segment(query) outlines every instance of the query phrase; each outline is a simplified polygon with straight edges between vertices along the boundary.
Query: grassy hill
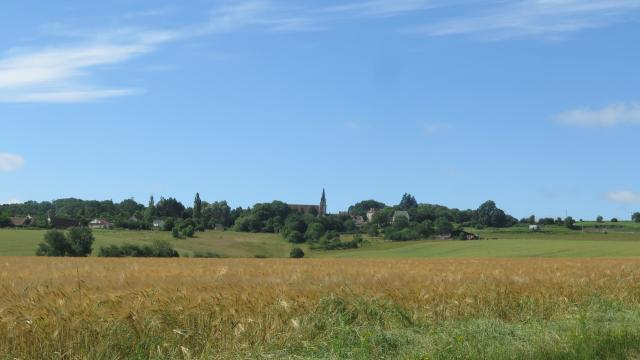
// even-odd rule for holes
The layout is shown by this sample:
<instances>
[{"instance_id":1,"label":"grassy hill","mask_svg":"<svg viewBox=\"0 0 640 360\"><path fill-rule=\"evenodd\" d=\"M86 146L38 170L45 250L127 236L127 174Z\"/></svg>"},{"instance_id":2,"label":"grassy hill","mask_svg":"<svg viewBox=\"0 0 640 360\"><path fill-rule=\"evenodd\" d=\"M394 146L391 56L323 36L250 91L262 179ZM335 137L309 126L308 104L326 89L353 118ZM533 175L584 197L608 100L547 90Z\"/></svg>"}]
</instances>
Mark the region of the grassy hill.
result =
<instances>
[{"instance_id":1,"label":"grassy hill","mask_svg":"<svg viewBox=\"0 0 640 360\"><path fill-rule=\"evenodd\" d=\"M140 244L150 243L157 239L170 241L182 256L191 255L196 251L211 251L226 257L237 257L252 258L257 256L274 257L288 257L292 245L283 240L279 234L264 234L242 233L227 231L209 231L202 233L197 233L195 238L185 239L173 239L169 232L151 231L102 230L94 230L95 241L94 246L94 254L102 246L125 243ZM38 243L43 240L44 230L34 230L0 229L0 256L34 256Z\"/></svg>"},{"instance_id":2,"label":"grassy hill","mask_svg":"<svg viewBox=\"0 0 640 360\"><path fill-rule=\"evenodd\" d=\"M542 232L531 233L526 225L503 229L470 230L481 235L482 240L472 241L446 240L427 240L403 242L390 242L377 238L368 238L368 244L359 249L336 251L310 251L307 245L302 245L307 257L366 258L458 258L481 257L611 257L640 256L640 224L627 222L597 224L607 229L595 229L595 223L584 223L584 231L571 230L561 226L546 226ZM212 231L196 234L197 238L187 239L173 239L169 232L145 231L103 230L94 232L95 237L94 252L102 246L121 243L144 244L157 239L169 240L182 256L191 255L197 251L203 252L210 251L225 257L253 258L257 256L278 258L287 257L293 245L284 241L279 234L264 234ZM0 256L26 256L33 255L44 234L44 230L28 230L0 229Z\"/></svg>"}]
</instances>

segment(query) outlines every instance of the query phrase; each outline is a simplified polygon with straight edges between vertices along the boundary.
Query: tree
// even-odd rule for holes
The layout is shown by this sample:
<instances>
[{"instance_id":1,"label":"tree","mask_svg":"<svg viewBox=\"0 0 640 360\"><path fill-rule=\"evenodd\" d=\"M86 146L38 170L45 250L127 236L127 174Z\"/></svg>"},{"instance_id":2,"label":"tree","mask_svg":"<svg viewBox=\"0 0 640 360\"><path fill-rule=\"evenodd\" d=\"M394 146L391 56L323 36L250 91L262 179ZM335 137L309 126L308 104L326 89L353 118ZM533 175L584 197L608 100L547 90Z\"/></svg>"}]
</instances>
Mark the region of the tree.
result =
<instances>
[{"instance_id":1,"label":"tree","mask_svg":"<svg viewBox=\"0 0 640 360\"><path fill-rule=\"evenodd\" d=\"M148 206L145 210L144 215L144 219L145 223L150 224L152 223L156 215L156 210L155 203L153 195L151 195L149 201Z\"/></svg>"},{"instance_id":2,"label":"tree","mask_svg":"<svg viewBox=\"0 0 640 360\"><path fill-rule=\"evenodd\" d=\"M201 201L199 193L196 193L195 200L194 198L193 217L196 219L201 219L202 217L202 201Z\"/></svg>"},{"instance_id":3,"label":"tree","mask_svg":"<svg viewBox=\"0 0 640 360\"><path fill-rule=\"evenodd\" d=\"M302 258L305 256L304 252L301 248L297 247L295 247L291 250L290 255L290 257L293 258Z\"/></svg>"},{"instance_id":4,"label":"tree","mask_svg":"<svg viewBox=\"0 0 640 360\"><path fill-rule=\"evenodd\" d=\"M418 204L416 198L412 195L408 193L405 193L402 198L399 204L398 205L398 209L401 210L406 210L406 211L414 209L418 207Z\"/></svg>"},{"instance_id":5,"label":"tree","mask_svg":"<svg viewBox=\"0 0 640 360\"><path fill-rule=\"evenodd\" d=\"M372 200L367 200L359 202L349 207L348 212L350 215L366 217L367 212L371 209L379 210L385 208L386 206L385 204L371 199Z\"/></svg>"},{"instance_id":6,"label":"tree","mask_svg":"<svg viewBox=\"0 0 640 360\"><path fill-rule=\"evenodd\" d=\"M305 239L304 238L303 234L300 232L295 230L290 232L289 232L286 238L286 240L292 243L303 243Z\"/></svg>"},{"instance_id":7,"label":"tree","mask_svg":"<svg viewBox=\"0 0 640 360\"><path fill-rule=\"evenodd\" d=\"M39 244L36 255L41 256L56 256L61 257L67 255L69 252L69 245L66 238L64 233L60 231L56 230L50 230L45 233L43 242Z\"/></svg>"},{"instance_id":8,"label":"tree","mask_svg":"<svg viewBox=\"0 0 640 360\"><path fill-rule=\"evenodd\" d=\"M493 201L489 200L482 204L477 210L475 219L476 223L484 226L491 227L501 227L510 226L509 222L508 217L503 210L499 209Z\"/></svg>"},{"instance_id":9,"label":"tree","mask_svg":"<svg viewBox=\"0 0 640 360\"><path fill-rule=\"evenodd\" d=\"M435 220L435 229L438 234L449 234L453 232L454 228L453 224L446 218L445 217L441 217Z\"/></svg>"},{"instance_id":10,"label":"tree","mask_svg":"<svg viewBox=\"0 0 640 360\"><path fill-rule=\"evenodd\" d=\"M573 230L574 228L575 230L575 220L571 217L569 216L564 219L564 225L568 228Z\"/></svg>"},{"instance_id":11,"label":"tree","mask_svg":"<svg viewBox=\"0 0 640 360\"><path fill-rule=\"evenodd\" d=\"M604 220L603 216L597 216L596 221L598 223L602 223Z\"/></svg>"},{"instance_id":12,"label":"tree","mask_svg":"<svg viewBox=\"0 0 640 360\"><path fill-rule=\"evenodd\" d=\"M309 225L305 233L305 238L309 241L317 241L323 236L325 232L325 228L323 224L319 222L313 222L313 223Z\"/></svg>"},{"instance_id":13,"label":"tree","mask_svg":"<svg viewBox=\"0 0 640 360\"><path fill-rule=\"evenodd\" d=\"M159 202L157 203L156 207L156 211L158 216L165 217L182 218L184 213L185 209L184 205L174 198L161 198Z\"/></svg>"},{"instance_id":14,"label":"tree","mask_svg":"<svg viewBox=\"0 0 640 360\"><path fill-rule=\"evenodd\" d=\"M85 257L90 255L92 251L92 245L94 241L94 237L90 228L84 227L74 227L68 230L67 241L68 241L70 250L69 255L79 257Z\"/></svg>"},{"instance_id":15,"label":"tree","mask_svg":"<svg viewBox=\"0 0 640 360\"><path fill-rule=\"evenodd\" d=\"M637 212L632 215L632 221L637 222L639 222L640 224L640 212Z\"/></svg>"},{"instance_id":16,"label":"tree","mask_svg":"<svg viewBox=\"0 0 640 360\"><path fill-rule=\"evenodd\" d=\"M617 223L618 221L618 219L617 218L613 218L612 217L611 222Z\"/></svg>"}]
</instances>

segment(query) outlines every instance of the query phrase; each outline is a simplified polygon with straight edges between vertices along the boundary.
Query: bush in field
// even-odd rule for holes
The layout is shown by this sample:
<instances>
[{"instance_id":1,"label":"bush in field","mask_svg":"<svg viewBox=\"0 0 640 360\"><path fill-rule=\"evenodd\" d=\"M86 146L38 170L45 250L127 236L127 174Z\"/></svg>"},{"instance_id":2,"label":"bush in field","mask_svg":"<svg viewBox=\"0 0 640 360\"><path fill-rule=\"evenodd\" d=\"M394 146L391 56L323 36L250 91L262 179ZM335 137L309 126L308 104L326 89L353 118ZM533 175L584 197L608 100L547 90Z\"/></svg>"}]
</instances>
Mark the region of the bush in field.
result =
<instances>
[{"instance_id":1,"label":"bush in field","mask_svg":"<svg viewBox=\"0 0 640 360\"><path fill-rule=\"evenodd\" d=\"M301 248L297 247L296 247L291 250L290 255L291 258L302 258L305 256L304 252Z\"/></svg>"},{"instance_id":2,"label":"bush in field","mask_svg":"<svg viewBox=\"0 0 640 360\"><path fill-rule=\"evenodd\" d=\"M50 230L45 233L43 242L39 244L36 255L41 256L65 256L69 251L69 245L66 238L65 234L61 231L55 230Z\"/></svg>"},{"instance_id":3,"label":"bush in field","mask_svg":"<svg viewBox=\"0 0 640 360\"><path fill-rule=\"evenodd\" d=\"M43 242L39 244L36 255L41 256L62 256L85 257L90 255L92 251L92 246L94 239L92 232L89 228L81 227L74 227L69 230L67 235L60 231L56 230L47 231L44 236Z\"/></svg>"},{"instance_id":4,"label":"bush in field","mask_svg":"<svg viewBox=\"0 0 640 360\"><path fill-rule=\"evenodd\" d=\"M289 232L287 236L286 235L286 240L292 243L303 243L305 240L304 235L298 231L294 230L294 231Z\"/></svg>"},{"instance_id":5,"label":"bush in field","mask_svg":"<svg viewBox=\"0 0 640 360\"><path fill-rule=\"evenodd\" d=\"M572 217L568 216L570 217L565 218L563 222L566 227L573 230L576 228L575 225L575 221Z\"/></svg>"},{"instance_id":6,"label":"bush in field","mask_svg":"<svg viewBox=\"0 0 640 360\"><path fill-rule=\"evenodd\" d=\"M618 219L617 218L613 218L612 217L611 222L617 223L618 221Z\"/></svg>"},{"instance_id":7,"label":"bush in field","mask_svg":"<svg viewBox=\"0 0 640 360\"><path fill-rule=\"evenodd\" d=\"M597 216L596 221L598 223L602 223L604 220L605 219L601 216Z\"/></svg>"},{"instance_id":8,"label":"bush in field","mask_svg":"<svg viewBox=\"0 0 640 360\"><path fill-rule=\"evenodd\" d=\"M75 256L82 257L89 256L92 251L92 245L95 239L90 228L84 227L75 227L68 230L67 239L71 251L69 256Z\"/></svg>"},{"instance_id":9,"label":"bush in field","mask_svg":"<svg viewBox=\"0 0 640 360\"><path fill-rule=\"evenodd\" d=\"M179 255L177 251L173 249L170 243L165 241L157 240L150 245L135 245L133 244L111 245L99 248L98 257L178 257Z\"/></svg>"},{"instance_id":10,"label":"bush in field","mask_svg":"<svg viewBox=\"0 0 640 360\"><path fill-rule=\"evenodd\" d=\"M632 215L632 221L636 222L640 222L640 212L637 212Z\"/></svg>"},{"instance_id":11,"label":"bush in field","mask_svg":"<svg viewBox=\"0 0 640 360\"><path fill-rule=\"evenodd\" d=\"M195 251L192 257L195 258L223 258L223 256L217 253L210 251L203 252L197 251Z\"/></svg>"}]
</instances>

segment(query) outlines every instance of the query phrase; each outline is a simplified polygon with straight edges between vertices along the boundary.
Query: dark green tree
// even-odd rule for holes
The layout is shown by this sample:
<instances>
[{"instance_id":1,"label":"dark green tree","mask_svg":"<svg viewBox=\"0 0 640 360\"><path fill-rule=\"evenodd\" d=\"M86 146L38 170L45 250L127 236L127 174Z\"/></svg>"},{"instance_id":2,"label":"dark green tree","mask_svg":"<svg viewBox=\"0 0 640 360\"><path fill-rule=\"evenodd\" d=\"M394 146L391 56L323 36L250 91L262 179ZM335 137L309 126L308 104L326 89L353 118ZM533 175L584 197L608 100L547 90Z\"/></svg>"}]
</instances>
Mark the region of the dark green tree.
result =
<instances>
[{"instance_id":1,"label":"dark green tree","mask_svg":"<svg viewBox=\"0 0 640 360\"><path fill-rule=\"evenodd\" d=\"M408 211L414 209L418 207L418 204L416 198L412 195L408 193L405 193L397 207L398 207L399 210L404 210Z\"/></svg>"},{"instance_id":2,"label":"dark green tree","mask_svg":"<svg viewBox=\"0 0 640 360\"><path fill-rule=\"evenodd\" d=\"M196 219L201 219L202 217L202 201L201 201L199 193L196 193L195 199L194 200L193 213L193 217Z\"/></svg>"},{"instance_id":3,"label":"dark green tree","mask_svg":"<svg viewBox=\"0 0 640 360\"><path fill-rule=\"evenodd\" d=\"M450 234L453 232L454 228L453 224L445 217L441 217L435 220L435 230L437 234Z\"/></svg>"},{"instance_id":4,"label":"dark green tree","mask_svg":"<svg viewBox=\"0 0 640 360\"><path fill-rule=\"evenodd\" d=\"M632 215L632 221L637 222L639 222L640 224L640 212L637 212Z\"/></svg>"},{"instance_id":5,"label":"dark green tree","mask_svg":"<svg viewBox=\"0 0 640 360\"><path fill-rule=\"evenodd\" d=\"M69 230L67 236L67 241L68 241L70 250L69 255L79 257L85 257L90 255L92 251L92 246L94 241L94 237L90 228L84 227L74 227Z\"/></svg>"},{"instance_id":6,"label":"dark green tree","mask_svg":"<svg viewBox=\"0 0 640 360\"><path fill-rule=\"evenodd\" d=\"M156 210L155 203L153 195L151 195L150 198L148 205L144 212L144 219L145 223L149 224L153 224L152 223L156 216Z\"/></svg>"},{"instance_id":7,"label":"dark green tree","mask_svg":"<svg viewBox=\"0 0 640 360\"><path fill-rule=\"evenodd\" d=\"M563 222L566 227L573 230L574 228L575 230L575 220L570 216L569 216L565 218Z\"/></svg>"},{"instance_id":8,"label":"dark green tree","mask_svg":"<svg viewBox=\"0 0 640 360\"><path fill-rule=\"evenodd\" d=\"M61 257L67 255L70 251L69 244L65 235L62 231L56 230L50 230L45 233L44 238L42 243L40 243L36 252L36 255L41 256L56 256Z\"/></svg>"}]
</instances>

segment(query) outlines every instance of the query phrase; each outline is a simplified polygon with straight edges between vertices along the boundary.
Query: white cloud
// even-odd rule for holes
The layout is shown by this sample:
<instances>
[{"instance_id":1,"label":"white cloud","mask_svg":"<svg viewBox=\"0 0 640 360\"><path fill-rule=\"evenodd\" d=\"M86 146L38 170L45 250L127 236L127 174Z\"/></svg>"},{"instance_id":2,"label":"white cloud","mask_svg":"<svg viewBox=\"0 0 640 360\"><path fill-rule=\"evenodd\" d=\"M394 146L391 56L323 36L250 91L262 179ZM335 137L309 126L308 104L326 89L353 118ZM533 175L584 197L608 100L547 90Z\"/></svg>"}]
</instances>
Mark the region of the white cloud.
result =
<instances>
[{"instance_id":1,"label":"white cloud","mask_svg":"<svg viewBox=\"0 0 640 360\"><path fill-rule=\"evenodd\" d=\"M611 23L624 20L624 16L630 12L640 9L640 1L636 0L521 0L514 2L506 2L498 1L488 6L483 14L478 16L454 17L444 21L415 28L411 31L421 32L434 36L457 35L471 34L485 36L496 40L520 36L539 36L558 35L575 32L591 28L603 27Z\"/></svg>"},{"instance_id":2,"label":"white cloud","mask_svg":"<svg viewBox=\"0 0 640 360\"><path fill-rule=\"evenodd\" d=\"M38 103L81 102L92 101L140 93L140 90L119 86L109 86L95 83L92 77L106 66L125 63L133 59L156 51L161 45L178 40L210 35L237 30L245 27L254 26L276 31L287 31L301 29L307 26L309 20L303 17L295 17L285 14L281 14L267 1L247 1L215 9L205 23L189 27L164 30L145 30L123 27L100 32L94 32L66 29L56 35L66 37L72 44L53 45L45 47L10 51L0 58L0 102L33 102Z\"/></svg>"},{"instance_id":3,"label":"white cloud","mask_svg":"<svg viewBox=\"0 0 640 360\"><path fill-rule=\"evenodd\" d=\"M346 13L363 16L385 17L390 16L395 16L410 12L436 7L441 3L441 1L425 0L368 0L370 1L365 1L349 3L333 6L326 8L325 11L337 13Z\"/></svg>"},{"instance_id":4,"label":"white cloud","mask_svg":"<svg viewBox=\"0 0 640 360\"><path fill-rule=\"evenodd\" d=\"M22 167L25 162L23 157L21 156L4 152L0 152L0 172L9 172L14 171Z\"/></svg>"},{"instance_id":5,"label":"white cloud","mask_svg":"<svg viewBox=\"0 0 640 360\"><path fill-rule=\"evenodd\" d=\"M178 35L174 32L158 31L138 32L126 29L120 29L95 35L91 41L81 44L14 52L0 59L0 102L81 102L134 94L137 90L124 88L112 88L91 84L90 75L102 66L122 63L155 50L158 45L175 39Z\"/></svg>"},{"instance_id":6,"label":"white cloud","mask_svg":"<svg viewBox=\"0 0 640 360\"><path fill-rule=\"evenodd\" d=\"M640 194L630 191L613 191L605 194L606 198L610 201L618 203L631 204L640 204Z\"/></svg>"},{"instance_id":7,"label":"white cloud","mask_svg":"<svg viewBox=\"0 0 640 360\"><path fill-rule=\"evenodd\" d=\"M640 103L634 103L628 104L622 103L618 103L599 109L575 109L559 114L555 117L557 122L562 124L575 126L588 127L610 127L622 124L640 124Z\"/></svg>"}]
</instances>

